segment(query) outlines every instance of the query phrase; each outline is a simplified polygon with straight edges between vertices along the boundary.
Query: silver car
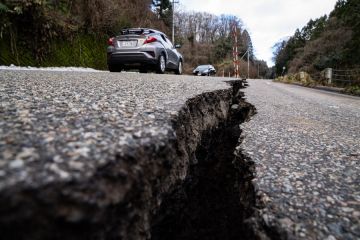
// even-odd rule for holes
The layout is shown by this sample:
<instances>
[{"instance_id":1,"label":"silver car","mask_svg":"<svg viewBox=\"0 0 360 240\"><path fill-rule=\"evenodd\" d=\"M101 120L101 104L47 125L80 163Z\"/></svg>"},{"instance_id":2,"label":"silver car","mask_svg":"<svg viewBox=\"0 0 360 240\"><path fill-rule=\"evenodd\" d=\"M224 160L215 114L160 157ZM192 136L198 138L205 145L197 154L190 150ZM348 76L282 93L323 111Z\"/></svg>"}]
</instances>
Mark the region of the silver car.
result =
<instances>
[{"instance_id":1,"label":"silver car","mask_svg":"<svg viewBox=\"0 0 360 240\"><path fill-rule=\"evenodd\" d=\"M154 70L158 73L163 73L167 70L173 71L177 74L182 74L183 68L183 56L175 49L181 46L174 47L172 43L164 33L153 29L143 28L134 28L122 30L118 36L110 38L108 42L107 57L108 68L110 72L118 72L124 69L139 69L139 71L144 73L150 70Z\"/></svg>"}]
</instances>

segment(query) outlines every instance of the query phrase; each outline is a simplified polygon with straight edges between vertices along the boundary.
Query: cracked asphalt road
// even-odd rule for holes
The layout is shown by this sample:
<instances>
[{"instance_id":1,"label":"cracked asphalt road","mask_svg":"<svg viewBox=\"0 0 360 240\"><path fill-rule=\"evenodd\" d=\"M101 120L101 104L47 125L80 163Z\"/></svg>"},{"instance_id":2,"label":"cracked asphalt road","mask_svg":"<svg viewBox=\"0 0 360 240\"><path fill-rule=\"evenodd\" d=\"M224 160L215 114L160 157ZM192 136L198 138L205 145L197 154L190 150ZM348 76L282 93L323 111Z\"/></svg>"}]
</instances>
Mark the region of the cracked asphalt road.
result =
<instances>
[{"instance_id":1,"label":"cracked asphalt road","mask_svg":"<svg viewBox=\"0 0 360 240\"><path fill-rule=\"evenodd\" d=\"M230 115L230 104L240 101L240 95L234 97L234 88L240 88L244 83L240 80L232 81L228 78L222 78L128 73L86 72L7 71L0 71L0 227L1 237L5 239L150 239L153 224L153 219L166 195L171 193L187 176L191 165L198 163L196 152L202 141L202 137L225 121Z\"/></svg>"},{"instance_id":2,"label":"cracked asphalt road","mask_svg":"<svg viewBox=\"0 0 360 240\"><path fill-rule=\"evenodd\" d=\"M20 184L35 186L60 181L85 178L97 168L115 160L115 154L120 155L129 150L126 146L139 147L155 140L160 145L166 145L170 137L174 137L171 130L171 120L188 99L205 92L210 92L231 88L221 79L195 78L191 76L183 76L175 81L173 75L164 75L160 82L157 75L112 74L106 73L59 73L2 71L0 75L0 190ZM244 90L248 101L256 107L258 112L249 122L242 124L244 138L243 151L255 161L257 174L254 182L257 186L259 198L258 206L264 222L270 226L277 224L291 236L300 239L360 239L360 180L359 176L360 142L360 98L347 96L262 80L249 80L250 87Z\"/></svg>"},{"instance_id":3,"label":"cracked asphalt road","mask_svg":"<svg viewBox=\"0 0 360 240\"><path fill-rule=\"evenodd\" d=\"M244 152L252 158L256 164L256 177L254 181L258 190L260 213L266 225L271 226L276 225L283 229L290 238L301 239L360 239L360 98L337 94L291 85L287 85L264 80L249 80L250 87L244 90L247 101L254 105L257 109L257 114L248 122L242 125L243 133L245 138L242 145Z\"/></svg>"}]
</instances>

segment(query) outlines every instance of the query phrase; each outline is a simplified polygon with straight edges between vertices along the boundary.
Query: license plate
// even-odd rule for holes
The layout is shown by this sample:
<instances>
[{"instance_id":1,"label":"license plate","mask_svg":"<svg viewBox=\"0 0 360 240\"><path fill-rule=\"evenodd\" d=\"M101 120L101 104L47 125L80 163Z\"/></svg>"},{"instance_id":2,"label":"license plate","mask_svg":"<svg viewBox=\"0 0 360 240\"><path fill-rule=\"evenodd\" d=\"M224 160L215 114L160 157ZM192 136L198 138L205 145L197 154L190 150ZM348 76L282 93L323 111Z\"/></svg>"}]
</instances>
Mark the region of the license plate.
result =
<instances>
[{"instance_id":1,"label":"license plate","mask_svg":"<svg viewBox=\"0 0 360 240\"><path fill-rule=\"evenodd\" d=\"M137 43L137 41L120 41L120 46L123 47L135 47Z\"/></svg>"}]
</instances>

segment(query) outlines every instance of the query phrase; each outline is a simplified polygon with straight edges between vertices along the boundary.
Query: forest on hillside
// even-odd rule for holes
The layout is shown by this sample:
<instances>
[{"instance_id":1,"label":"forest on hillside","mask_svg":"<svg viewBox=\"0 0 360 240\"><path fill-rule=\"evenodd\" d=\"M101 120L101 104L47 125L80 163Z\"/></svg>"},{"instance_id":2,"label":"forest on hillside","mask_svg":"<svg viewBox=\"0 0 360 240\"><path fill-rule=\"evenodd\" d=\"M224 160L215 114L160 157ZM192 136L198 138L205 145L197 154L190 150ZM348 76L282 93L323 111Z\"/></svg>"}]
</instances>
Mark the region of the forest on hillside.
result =
<instances>
[{"instance_id":1,"label":"forest on hillside","mask_svg":"<svg viewBox=\"0 0 360 240\"><path fill-rule=\"evenodd\" d=\"M171 38L173 7L170 0L23 0L19 1L5 0L0 3L0 65L37 66L81 66L99 69L106 69L106 47L107 39L119 33L121 29L131 27L145 27L154 28L164 32ZM254 56L250 33L243 27L242 20L235 16L227 15L218 16L201 12L187 12L177 8L174 13L175 35L175 42L182 45L180 52L184 55L185 63L185 70L189 73L196 65L209 63L215 65L220 73L233 74L232 60L233 49L232 24L236 23L238 36L239 58L243 56L247 49L250 49L250 71L251 77L264 77L268 74L268 68L265 61L257 60ZM240 62L240 73L245 77L247 70L247 58Z\"/></svg>"},{"instance_id":2,"label":"forest on hillside","mask_svg":"<svg viewBox=\"0 0 360 240\"><path fill-rule=\"evenodd\" d=\"M292 37L286 40L281 41L274 46L274 54L275 70L277 75L290 74L295 74L301 71L307 72L316 80L321 81L321 73L327 68L332 68L339 78L343 76L343 81L354 82L360 83L360 0L338 0L333 11L328 16L326 15L314 20L310 20L302 29L297 29Z\"/></svg>"},{"instance_id":3,"label":"forest on hillside","mask_svg":"<svg viewBox=\"0 0 360 240\"><path fill-rule=\"evenodd\" d=\"M247 72L247 64L246 53L249 48L250 71L249 73L251 78L269 77L269 70L265 61L257 60L255 56L250 34L245 28L241 19L232 15L225 15L217 16L212 14L201 12L190 12L178 11L175 15L175 42L182 44L182 52L186 58L189 66L197 66L195 65L210 63L215 65L220 75L223 74L227 76L229 72L232 76L234 72L233 61L233 44L234 46L233 30L235 25L237 30L238 48L238 56L240 60L240 75L246 78Z\"/></svg>"},{"instance_id":4,"label":"forest on hillside","mask_svg":"<svg viewBox=\"0 0 360 240\"><path fill-rule=\"evenodd\" d=\"M136 26L150 26L162 30L166 30L169 24L150 10L153 7L162 11L164 4L160 6L153 6L153 2L149 0L124 0L120 1L112 0L23 0L19 1L5 0L0 5L0 64L6 65L11 64L23 66L83 66L106 70L106 44L109 37L119 33L122 28Z\"/></svg>"}]
</instances>

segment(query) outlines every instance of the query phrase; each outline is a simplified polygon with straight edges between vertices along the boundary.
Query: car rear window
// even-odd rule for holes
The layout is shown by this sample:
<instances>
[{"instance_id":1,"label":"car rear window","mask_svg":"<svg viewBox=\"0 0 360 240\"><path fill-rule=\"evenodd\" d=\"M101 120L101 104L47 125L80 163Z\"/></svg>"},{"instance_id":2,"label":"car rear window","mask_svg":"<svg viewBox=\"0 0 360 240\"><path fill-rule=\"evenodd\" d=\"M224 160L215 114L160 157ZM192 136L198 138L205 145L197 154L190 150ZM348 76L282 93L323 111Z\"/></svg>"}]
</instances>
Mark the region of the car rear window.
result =
<instances>
[{"instance_id":1,"label":"car rear window","mask_svg":"<svg viewBox=\"0 0 360 240\"><path fill-rule=\"evenodd\" d=\"M201 65L197 67L198 70L202 70L207 69L211 66L208 65Z\"/></svg>"},{"instance_id":2,"label":"car rear window","mask_svg":"<svg viewBox=\"0 0 360 240\"><path fill-rule=\"evenodd\" d=\"M133 34L138 35L147 34L154 33L154 32L148 29L125 29L121 30L121 35L135 35Z\"/></svg>"}]
</instances>

